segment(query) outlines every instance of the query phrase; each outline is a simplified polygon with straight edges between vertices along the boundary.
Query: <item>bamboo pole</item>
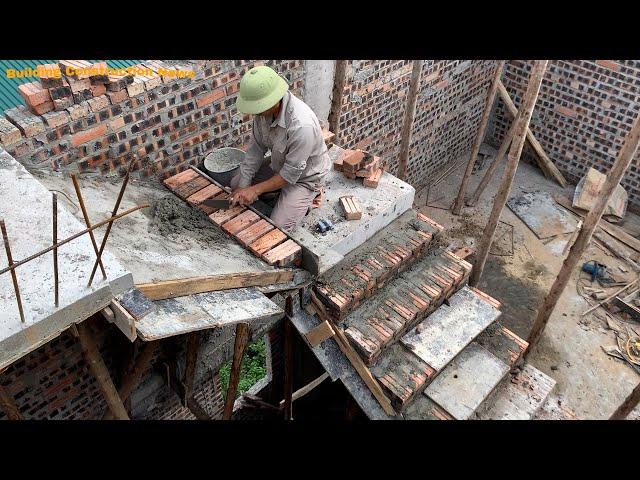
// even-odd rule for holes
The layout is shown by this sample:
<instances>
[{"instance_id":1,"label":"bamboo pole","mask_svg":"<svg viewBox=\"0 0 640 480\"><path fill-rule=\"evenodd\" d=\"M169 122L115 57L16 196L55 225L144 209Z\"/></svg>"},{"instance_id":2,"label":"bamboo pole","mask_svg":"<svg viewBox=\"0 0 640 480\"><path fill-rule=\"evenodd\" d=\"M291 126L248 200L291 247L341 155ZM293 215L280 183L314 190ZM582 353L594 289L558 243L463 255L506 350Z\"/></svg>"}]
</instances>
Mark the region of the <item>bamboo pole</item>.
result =
<instances>
[{"instance_id":1,"label":"bamboo pole","mask_svg":"<svg viewBox=\"0 0 640 480\"><path fill-rule=\"evenodd\" d=\"M347 60L337 60L335 66L334 79L334 83L332 91L332 101L328 118L329 128L330 131L335 134L335 138L338 139L339 127L339 122L342 106L342 101L344 93L344 88L346 80L346 73L348 62Z\"/></svg>"},{"instance_id":2,"label":"bamboo pole","mask_svg":"<svg viewBox=\"0 0 640 480\"><path fill-rule=\"evenodd\" d=\"M112 413L116 419L125 420L129 420L128 414L113 382L97 346L94 341L93 336L85 322L83 322L77 325L78 338L86 361L98 384Z\"/></svg>"},{"instance_id":3,"label":"bamboo pole","mask_svg":"<svg viewBox=\"0 0 640 480\"><path fill-rule=\"evenodd\" d=\"M25 318L18 282L17 275L15 271L15 267L16 263L14 263L12 256L9 240L4 220L0 220L0 228L2 235L9 267L7 268L11 270L12 280L13 284L20 316L22 324L25 322Z\"/></svg>"},{"instance_id":4,"label":"bamboo pole","mask_svg":"<svg viewBox=\"0 0 640 480\"><path fill-rule=\"evenodd\" d=\"M79 202L85 223L87 228L91 227L90 219L89 218L81 191L79 183L75 174L72 173L71 176L72 182ZM97 258L98 256L98 248L93 231L89 231L89 235ZM102 260L99 260L99 264L104 280L107 276Z\"/></svg>"},{"instance_id":5,"label":"bamboo pole","mask_svg":"<svg viewBox=\"0 0 640 480\"><path fill-rule=\"evenodd\" d=\"M492 109L496 96L498 87L504 66L505 61L503 60L498 62L491 85L488 92L484 110L474 145L462 180L458 194L452 207L452 213L456 215L460 214L464 201L466 191L477 157L479 150L481 146Z\"/></svg>"},{"instance_id":6,"label":"bamboo pole","mask_svg":"<svg viewBox=\"0 0 640 480\"><path fill-rule=\"evenodd\" d=\"M131 208L117 215L111 217L103 221L93 225L91 228L86 229L71 236L53 245L11 265L1 270L0 271L0 275L13 270L22 265L51 251L75 239L108 223L113 222L123 217L143 208L148 208L149 204L143 204Z\"/></svg>"},{"instance_id":7,"label":"bamboo pole","mask_svg":"<svg viewBox=\"0 0 640 480\"><path fill-rule=\"evenodd\" d=\"M552 176L563 188L567 186L567 182L566 180L558 169L548 156L537 139L536 139L531 130L527 127L526 136L527 134L527 139L532 147L538 155L538 162L542 170L546 177ZM502 82L499 82L498 89L498 93L505 104L508 110L515 119L517 111L515 106Z\"/></svg>"},{"instance_id":8,"label":"bamboo pole","mask_svg":"<svg viewBox=\"0 0 640 480\"><path fill-rule=\"evenodd\" d=\"M414 60L408 95L405 110L405 115L401 135L401 140L400 151L398 161L398 178L405 181L410 146L418 92L421 78L423 60Z\"/></svg>"},{"instance_id":9,"label":"bamboo pole","mask_svg":"<svg viewBox=\"0 0 640 480\"><path fill-rule=\"evenodd\" d=\"M612 167L608 173L605 182L601 188L593 208L586 216L579 234L570 249L554 282L539 311L528 338L529 346L524 353L525 357L531 352L539 340L544 329L556 305L583 253L588 246L594 232L613 193L633 159L637 150L640 139L640 114L636 119L632 128L625 138L624 143Z\"/></svg>"},{"instance_id":10,"label":"bamboo pole","mask_svg":"<svg viewBox=\"0 0 640 480\"><path fill-rule=\"evenodd\" d=\"M236 327L234 346L234 351L228 387L224 406L223 417L224 420L230 420L232 416L234 403L240 376L241 364L246 346L248 341L249 333L249 328L247 323L239 323Z\"/></svg>"},{"instance_id":11,"label":"bamboo pole","mask_svg":"<svg viewBox=\"0 0 640 480\"><path fill-rule=\"evenodd\" d=\"M515 118L516 127L506 166L499 189L494 199L493 207L479 243L476 262L469 280L469 286L477 287L493 241L501 212L505 205L510 192L524 144L527 130L533 111L548 61L534 61L526 92L520 110Z\"/></svg>"},{"instance_id":12,"label":"bamboo pole","mask_svg":"<svg viewBox=\"0 0 640 480\"><path fill-rule=\"evenodd\" d=\"M284 334L284 404L283 408L285 420L292 420L293 385L293 341L294 339L292 321L293 313L293 304L292 295L286 296L285 305Z\"/></svg>"},{"instance_id":13,"label":"bamboo pole","mask_svg":"<svg viewBox=\"0 0 640 480\"><path fill-rule=\"evenodd\" d=\"M480 183L477 187L471 198L466 203L466 205L472 207L476 205L479 199L479 198L494 175L495 171L505 155L513 139L516 124L515 118L509 130L505 136L493 161L487 170Z\"/></svg>"},{"instance_id":14,"label":"bamboo pole","mask_svg":"<svg viewBox=\"0 0 640 480\"><path fill-rule=\"evenodd\" d=\"M54 303L57 308L59 305L59 282L58 261L57 248L53 248L53 259L54 281ZM52 194L52 206L53 210L52 219L53 226L52 241L54 245L57 243L57 214L58 210L57 205L57 195L54 191Z\"/></svg>"},{"instance_id":15,"label":"bamboo pole","mask_svg":"<svg viewBox=\"0 0 640 480\"><path fill-rule=\"evenodd\" d=\"M7 416L8 420L22 420L24 419L19 410L14 400L4 387L0 386L0 408L4 411Z\"/></svg>"}]
</instances>

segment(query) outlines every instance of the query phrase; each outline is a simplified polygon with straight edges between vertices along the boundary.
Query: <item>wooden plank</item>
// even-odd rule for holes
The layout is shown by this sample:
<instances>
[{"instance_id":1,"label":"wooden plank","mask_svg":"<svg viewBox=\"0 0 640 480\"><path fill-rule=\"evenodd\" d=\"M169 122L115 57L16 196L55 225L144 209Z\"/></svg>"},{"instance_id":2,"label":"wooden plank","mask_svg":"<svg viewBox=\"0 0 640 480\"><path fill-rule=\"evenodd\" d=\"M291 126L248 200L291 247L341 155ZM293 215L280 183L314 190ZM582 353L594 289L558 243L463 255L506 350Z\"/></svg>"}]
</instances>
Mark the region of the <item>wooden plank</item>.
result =
<instances>
[{"instance_id":1,"label":"wooden plank","mask_svg":"<svg viewBox=\"0 0 640 480\"><path fill-rule=\"evenodd\" d=\"M451 210L454 215L459 215L463 205L467 186L473 170L482 142L484 138L485 132L495 99L499 82L504 68L505 61L503 60L497 63L493 79L488 92L483 113L476 137L458 193Z\"/></svg>"},{"instance_id":2,"label":"wooden plank","mask_svg":"<svg viewBox=\"0 0 640 480\"><path fill-rule=\"evenodd\" d=\"M291 400L294 401L304 396L310 392L323 382L328 378L329 378L329 374L326 372L308 384L301 388L295 391L292 395ZM282 408L284 405L285 401L284 399L280 401L279 406Z\"/></svg>"},{"instance_id":3,"label":"wooden plank","mask_svg":"<svg viewBox=\"0 0 640 480\"><path fill-rule=\"evenodd\" d=\"M375 378L373 376L360 357L353 348L340 328L332 324L336 334L334 338L340 349L349 361L381 406L387 415L392 416L397 416L393 408L390 401ZM315 308L315 311L323 321L331 321L325 310L323 305L317 298L314 293L311 293L311 299Z\"/></svg>"},{"instance_id":4,"label":"wooden plank","mask_svg":"<svg viewBox=\"0 0 640 480\"><path fill-rule=\"evenodd\" d=\"M499 218L509 195L524 144L527 131L536 102L548 61L534 61L526 92L515 120L517 125L501 183L496 194L490 215L479 243L476 262L469 281L470 286L477 286L492 245Z\"/></svg>"},{"instance_id":5,"label":"wooden plank","mask_svg":"<svg viewBox=\"0 0 640 480\"><path fill-rule=\"evenodd\" d=\"M603 218L599 222L598 226L617 240L632 248L638 252L640 252L640 240L639 240L632 236L621 228L612 224ZM569 200L560 196L554 196L555 201L563 207L577 215L581 218L585 218L586 213L580 211L574 208Z\"/></svg>"},{"instance_id":6,"label":"wooden plank","mask_svg":"<svg viewBox=\"0 0 640 480\"><path fill-rule=\"evenodd\" d=\"M115 299L110 302L110 308L114 315L113 323L117 326L128 339L133 342L137 337L135 318L120 304L118 300Z\"/></svg>"},{"instance_id":7,"label":"wooden plank","mask_svg":"<svg viewBox=\"0 0 640 480\"><path fill-rule=\"evenodd\" d=\"M128 414L113 382L92 335L86 322L81 322L77 327L78 337L83 354L89 368L93 374L104 396L108 406L116 419L125 420L129 420Z\"/></svg>"},{"instance_id":8,"label":"wooden plank","mask_svg":"<svg viewBox=\"0 0 640 480\"><path fill-rule=\"evenodd\" d=\"M316 347L329 338L333 337L335 333L329 322L324 321L304 335L312 347Z\"/></svg>"},{"instance_id":9,"label":"wooden plank","mask_svg":"<svg viewBox=\"0 0 640 480\"><path fill-rule=\"evenodd\" d=\"M239 380L241 364L245 349L248 342L249 334L249 327L247 323L240 323L236 326L233 357L228 388L224 405L223 418L225 420L230 420L232 416L236 393Z\"/></svg>"},{"instance_id":10,"label":"wooden plank","mask_svg":"<svg viewBox=\"0 0 640 480\"><path fill-rule=\"evenodd\" d=\"M348 65L348 60L337 60L335 65L334 82L332 92L332 98L330 112L328 117L329 129L332 132L338 137L340 132L340 116L342 108L344 93L344 89L346 81L346 73Z\"/></svg>"},{"instance_id":11,"label":"wooden plank","mask_svg":"<svg viewBox=\"0 0 640 480\"><path fill-rule=\"evenodd\" d=\"M293 269L258 272L244 272L197 277L142 284L135 286L151 300L158 300L214 291L255 286L264 286L292 281L294 276Z\"/></svg>"},{"instance_id":12,"label":"wooden plank","mask_svg":"<svg viewBox=\"0 0 640 480\"><path fill-rule=\"evenodd\" d=\"M537 153L540 166L545 174L547 176L551 175L563 188L567 186L567 181L555 165L546 154L546 153L527 125L526 137L530 144ZM500 80L498 87L498 91L501 98L505 104L508 110L514 118L517 116L517 110L506 89Z\"/></svg>"}]
</instances>

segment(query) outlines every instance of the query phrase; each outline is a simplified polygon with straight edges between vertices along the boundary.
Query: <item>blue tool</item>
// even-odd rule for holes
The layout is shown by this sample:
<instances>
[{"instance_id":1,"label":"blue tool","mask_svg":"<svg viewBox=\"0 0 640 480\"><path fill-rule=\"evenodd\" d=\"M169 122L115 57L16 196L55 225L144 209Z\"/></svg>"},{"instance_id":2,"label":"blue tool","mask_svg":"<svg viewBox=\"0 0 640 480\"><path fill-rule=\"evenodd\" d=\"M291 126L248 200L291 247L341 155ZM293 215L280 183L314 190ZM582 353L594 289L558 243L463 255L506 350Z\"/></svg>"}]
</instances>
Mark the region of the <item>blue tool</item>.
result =
<instances>
[{"instance_id":1,"label":"blue tool","mask_svg":"<svg viewBox=\"0 0 640 480\"><path fill-rule=\"evenodd\" d=\"M333 225L332 222L327 219L321 219L317 222L316 226L320 233L324 233L328 231L333 229Z\"/></svg>"},{"instance_id":2,"label":"blue tool","mask_svg":"<svg viewBox=\"0 0 640 480\"><path fill-rule=\"evenodd\" d=\"M604 278L606 273L606 266L595 261L593 261L584 263L581 270L591 275L591 280L592 282L600 278Z\"/></svg>"}]
</instances>

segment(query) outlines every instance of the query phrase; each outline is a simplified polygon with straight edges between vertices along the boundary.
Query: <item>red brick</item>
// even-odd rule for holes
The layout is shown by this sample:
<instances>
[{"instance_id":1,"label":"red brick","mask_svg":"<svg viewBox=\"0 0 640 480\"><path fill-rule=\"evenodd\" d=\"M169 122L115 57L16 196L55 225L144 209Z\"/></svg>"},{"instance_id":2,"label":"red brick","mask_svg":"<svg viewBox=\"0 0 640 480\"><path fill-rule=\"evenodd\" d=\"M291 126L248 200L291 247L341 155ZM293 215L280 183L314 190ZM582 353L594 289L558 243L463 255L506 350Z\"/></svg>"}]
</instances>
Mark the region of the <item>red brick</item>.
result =
<instances>
[{"instance_id":1,"label":"red brick","mask_svg":"<svg viewBox=\"0 0 640 480\"><path fill-rule=\"evenodd\" d=\"M578 112L570 108L562 106L556 106L555 109L558 113L571 117L576 117Z\"/></svg>"},{"instance_id":2,"label":"red brick","mask_svg":"<svg viewBox=\"0 0 640 480\"><path fill-rule=\"evenodd\" d=\"M257 222L249 227L243 230L237 234L236 238L242 245L247 246L275 228L272 224L263 219Z\"/></svg>"},{"instance_id":3,"label":"red brick","mask_svg":"<svg viewBox=\"0 0 640 480\"><path fill-rule=\"evenodd\" d=\"M23 98L29 107L33 107L45 103L51 103L52 101L49 91L42 87L41 83L36 81L19 85L18 90L19 93Z\"/></svg>"},{"instance_id":4,"label":"red brick","mask_svg":"<svg viewBox=\"0 0 640 480\"><path fill-rule=\"evenodd\" d=\"M235 236L238 233L260 220L260 217L254 212L250 210L246 210L246 211L242 213L226 223L222 224L222 229L228 233Z\"/></svg>"},{"instance_id":5,"label":"red brick","mask_svg":"<svg viewBox=\"0 0 640 480\"><path fill-rule=\"evenodd\" d=\"M221 88L207 93L197 97L196 102L198 108L202 108L204 106L211 104L224 97L225 95L224 89Z\"/></svg>"},{"instance_id":6,"label":"red brick","mask_svg":"<svg viewBox=\"0 0 640 480\"><path fill-rule=\"evenodd\" d=\"M115 92L111 91L107 91L106 94L109 97L111 104L116 104L124 101L128 98L128 94L126 89L122 89L122 90Z\"/></svg>"},{"instance_id":7,"label":"red brick","mask_svg":"<svg viewBox=\"0 0 640 480\"><path fill-rule=\"evenodd\" d=\"M200 190L187 198L187 202L193 205L199 205L203 201L219 194L222 192L222 189L212 183L206 187Z\"/></svg>"},{"instance_id":8,"label":"red brick","mask_svg":"<svg viewBox=\"0 0 640 480\"><path fill-rule=\"evenodd\" d=\"M378 185L383 172L383 168L379 168L373 172L369 177L364 178L363 183L364 186L370 188L377 188Z\"/></svg>"},{"instance_id":9,"label":"red brick","mask_svg":"<svg viewBox=\"0 0 640 480\"><path fill-rule=\"evenodd\" d=\"M301 255L301 247L293 240L290 239L265 253L262 258L270 265L285 266L295 262L297 258Z\"/></svg>"},{"instance_id":10,"label":"red brick","mask_svg":"<svg viewBox=\"0 0 640 480\"><path fill-rule=\"evenodd\" d=\"M93 96L96 97L106 94L106 87L105 85L100 83L101 84L92 84L90 87Z\"/></svg>"},{"instance_id":11,"label":"red brick","mask_svg":"<svg viewBox=\"0 0 640 480\"><path fill-rule=\"evenodd\" d=\"M596 60L596 64L603 67L611 70L618 71L620 70L620 66L617 62L610 60Z\"/></svg>"},{"instance_id":12,"label":"red brick","mask_svg":"<svg viewBox=\"0 0 640 480\"><path fill-rule=\"evenodd\" d=\"M221 209L209 215L211 221L219 226L228 221L247 210L246 208L238 205L227 209Z\"/></svg>"},{"instance_id":13,"label":"red brick","mask_svg":"<svg viewBox=\"0 0 640 480\"><path fill-rule=\"evenodd\" d=\"M261 255L275 247L286 240L288 236L278 229L274 229L249 245L249 249L257 255Z\"/></svg>"},{"instance_id":14,"label":"red brick","mask_svg":"<svg viewBox=\"0 0 640 480\"><path fill-rule=\"evenodd\" d=\"M37 105L29 107L30 110L34 113L38 115L43 115L43 114L54 110L55 107L53 102L51 101L52 102L47 102Z\"/></svg>"},{"instance_id":15,"label":"red brick","mask_svg":"<svg viewBox=\"0 0 640 480\"><path fill-rule=\"evenodd\" d=\"M107 124L102 124L87 130L71 135L71 142L73 146L77 146L98 138L104 135L107 131Z\"/></svg>"}]
</instances>

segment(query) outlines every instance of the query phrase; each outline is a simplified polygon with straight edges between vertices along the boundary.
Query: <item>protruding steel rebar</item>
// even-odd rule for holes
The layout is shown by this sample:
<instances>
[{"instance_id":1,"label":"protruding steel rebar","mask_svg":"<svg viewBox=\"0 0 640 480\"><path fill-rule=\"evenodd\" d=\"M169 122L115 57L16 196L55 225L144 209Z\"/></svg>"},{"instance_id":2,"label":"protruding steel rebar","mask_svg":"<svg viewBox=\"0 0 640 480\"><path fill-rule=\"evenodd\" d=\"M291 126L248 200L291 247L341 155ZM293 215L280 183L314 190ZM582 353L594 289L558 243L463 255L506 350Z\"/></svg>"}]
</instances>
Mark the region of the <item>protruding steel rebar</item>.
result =
<instances>
[{"instance_id":1,"label":"protruding steel rebar","mask_svg":"<svg viewBox=\"0 0 640 480\"><path fill-rule=\"evenodd\" d=\"M6 226L4 220L0 220L0 229L2 234L8 262L10 269L14 264L12 257L11 250L7 233ZM19 288L16 272L13 268L11 271L12 275L13 284L21 320L24 324L25 319Z\"/></svg>"}]
</instances>

